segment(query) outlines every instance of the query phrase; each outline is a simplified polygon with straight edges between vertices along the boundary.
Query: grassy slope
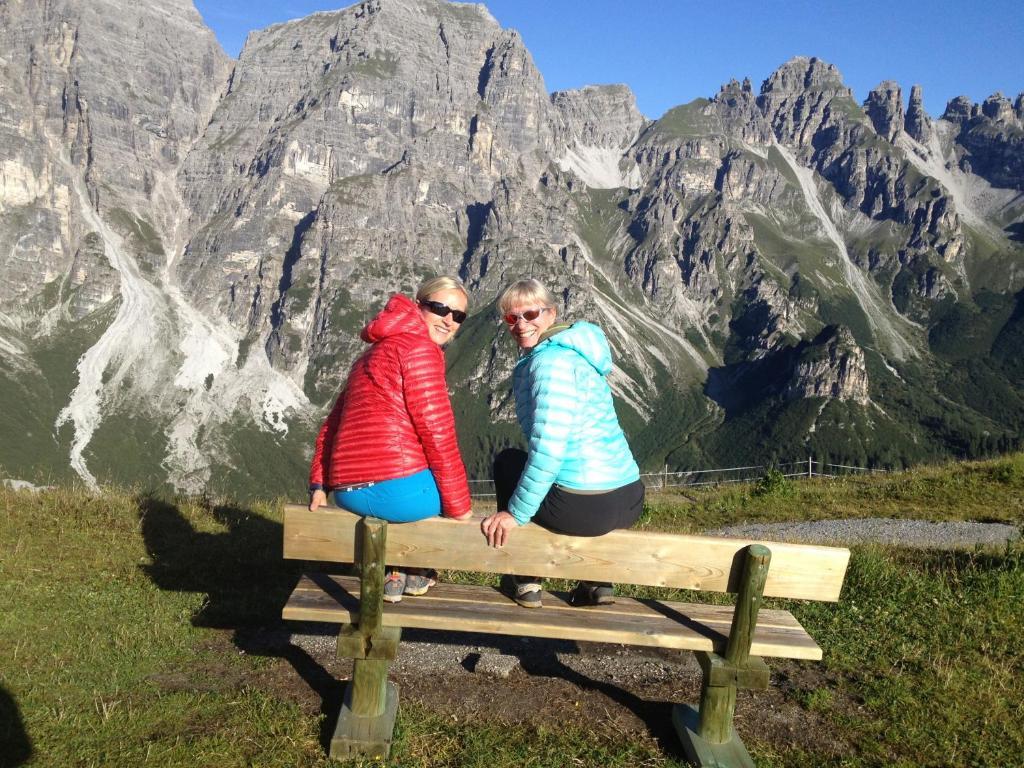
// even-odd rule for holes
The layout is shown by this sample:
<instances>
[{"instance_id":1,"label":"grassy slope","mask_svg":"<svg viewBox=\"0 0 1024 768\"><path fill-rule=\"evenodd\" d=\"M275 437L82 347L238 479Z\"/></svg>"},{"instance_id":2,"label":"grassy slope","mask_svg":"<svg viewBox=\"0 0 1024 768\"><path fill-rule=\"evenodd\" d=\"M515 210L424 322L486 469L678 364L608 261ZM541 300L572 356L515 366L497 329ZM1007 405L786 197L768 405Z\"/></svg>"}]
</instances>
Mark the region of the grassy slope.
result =
<instances>
[{"instance_id":1,"label":"grassy slope","mask_svg":"<svg viewBox=\"0 0 1024 768\"><path fill-rule=\"evenodd\" d=\"M273 683L303 661L261 655L246 642L248 629L273 623L300 566L280 560L279 504L260 504L247 508L199 500L159 499L116 489L93 497L68 487L36 495L0 490L0 711L0 755L17 755L12 701L34 752L33 765L325 765L316 709ZM744 734L759 766L1011 765L1023 751L1020 626L1024 625L1024 546L998 552L925 553L899 549L855 548L844 597L838 605L790 605L826 651L821 668L832 683L820 689L785 685L786 695L834 726L849 746L845 758L799 752ZM849 516L1024 520L1024 454L993 461L868 478L708 490L653 497L643 527L685 531L728 522ZM680 758L609 735L448 721L439 714L403 706L396 735L395 764L406 766L586 766L681 765Z\"/></svg>"}]
</instances>

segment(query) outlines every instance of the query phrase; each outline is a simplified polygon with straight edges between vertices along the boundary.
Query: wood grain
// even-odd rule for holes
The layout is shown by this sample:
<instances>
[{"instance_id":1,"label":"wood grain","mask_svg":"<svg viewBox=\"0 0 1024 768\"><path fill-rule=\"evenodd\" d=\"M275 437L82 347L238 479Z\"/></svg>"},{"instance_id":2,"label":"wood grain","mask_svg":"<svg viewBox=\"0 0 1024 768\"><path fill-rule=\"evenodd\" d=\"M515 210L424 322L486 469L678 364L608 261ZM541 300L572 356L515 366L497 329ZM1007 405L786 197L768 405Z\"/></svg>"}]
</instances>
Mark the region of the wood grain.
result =
<instances>
[{"instance_id":1,"label":"wood grain","mask_svg":"<svg viewBox=\"0 0 1024 768\"><path fill-rule=\"evenodd\" d=\"M488 547L479 527L480 517L462 523L438 517L417 523L389 525L386 560L391 566L434 567L493 573L512 573L735 593L739 588L742 557L747 544L763 544L771 550L771 564L764 590L764 596L832 601L838 600L850 553L844 548L627 530L620 530L595 538L558 535L530 523L513 531L508 544L500 550ZM322 508L311 513L305 506L285 505L284 552L285 558L344 563L356 561L356 514L335 508Z\"/></svg>"},{"instance_id":2,"label":"wood grain","mask_svg":"<svg viewBox=\"0 0 1024 768\"><path fill-rule=\"evenodd\" d=\"M582 608L571 607L565 593L544 593L544 607L539 610L524 609L492 587L438 584L425 596L404 598L400 603L384 605L382 620L384 626L463 631L637 645L724 653L733 617L733 607L621 598L613 605ZM284 619L344 623L357 619L359 610L359 580L353 577L312 574L303 577L283 610ZM761 656L821 660L822 651L789 611L761 610L749 652Z\"/></svg>"}]
</instances>

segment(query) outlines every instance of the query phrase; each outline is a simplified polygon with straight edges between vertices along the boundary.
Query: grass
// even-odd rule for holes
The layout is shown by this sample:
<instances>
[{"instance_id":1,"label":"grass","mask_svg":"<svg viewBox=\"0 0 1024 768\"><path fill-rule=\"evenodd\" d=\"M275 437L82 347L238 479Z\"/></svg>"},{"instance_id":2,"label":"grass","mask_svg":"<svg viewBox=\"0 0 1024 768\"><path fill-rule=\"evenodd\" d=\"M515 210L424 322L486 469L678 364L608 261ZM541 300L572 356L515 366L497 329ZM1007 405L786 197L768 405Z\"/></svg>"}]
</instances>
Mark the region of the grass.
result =
<instances>
[{"instance_id":1,"label":"grass","mask_svg":"<svg viewBox=\"0 0 1024 768\"><path fill-rule=\"evenodd\" d=\"M207 499L163 498L115 488L94 495L71 485L39 493L0 491L0 764L50 766L218 765L328 766L321 742L341 687L326 674L308 675L312 660L300 651L276 655L251 642L256 629L277 626L279 611L303 564L280 559L280 503L263 502L245 506ZM855 547L842 599L837 605L786 603L826 651L824 663L775 667L774 689L835 735L842 748L799 749L755 731L742 734L759 766L1014 765L1024 751L1024 685L1020 627L1024 625L1024 545L994 551L925 552L895 548ZM691 532L710 525L766 520L896 516L937 520L996 519L1020 524L1024 515L1024 453L995 460L924 468L904 473L834 480L794 481L771 477L758 484L651 496L643 528ZM580 728L544 728L489 722L457 722L443 712L402 703L391 764L403 766L681 766L682 758L668 745Z\"/></svg>"},{"instance_id":2,"label":"grass","mask_svg":"<svg viewBox=\"0 0 1024 768\"><path fill-rule=\"evenodd\" d=\"M646 513L640 524L653 529L691 532L738 522L771 522L853 518L891 518L942 521L970 520L1024 524L1024 454L1017 453L996 460L924 466L901 472L851 476L836 479L788 480L779 492L758 493L758 484L742 484L680 489L649 495Z\"/></svg>"}]
</instances>

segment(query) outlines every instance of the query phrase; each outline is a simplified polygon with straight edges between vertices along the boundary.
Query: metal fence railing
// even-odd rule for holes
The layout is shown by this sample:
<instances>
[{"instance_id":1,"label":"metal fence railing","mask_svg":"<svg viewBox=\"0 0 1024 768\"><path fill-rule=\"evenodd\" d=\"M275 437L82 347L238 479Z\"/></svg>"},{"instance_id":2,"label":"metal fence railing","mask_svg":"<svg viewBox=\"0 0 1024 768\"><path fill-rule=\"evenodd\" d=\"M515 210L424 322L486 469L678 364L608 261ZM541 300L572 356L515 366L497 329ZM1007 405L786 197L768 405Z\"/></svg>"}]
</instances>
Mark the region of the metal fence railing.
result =
<instances>
[{"instance_id":1,"label":"metal fence railing","mask_svg":"<svg viewBox=\"0 0 1024 768\"><path fill-rule=\"evenodd\" d=\"M809 457L805 460L734 467L669 471L667 467L661 472L640 474L641 479L649 490L660 490L675 487L693 487L758 481L770 469L778 470L784 477L793 479L821 477L830 478L841 475L883 473L889 470L825 462ZM491 498L495 496L493 481L488 479L469 479L471 495L475 498Z\"/></svg>"}]
</instances>

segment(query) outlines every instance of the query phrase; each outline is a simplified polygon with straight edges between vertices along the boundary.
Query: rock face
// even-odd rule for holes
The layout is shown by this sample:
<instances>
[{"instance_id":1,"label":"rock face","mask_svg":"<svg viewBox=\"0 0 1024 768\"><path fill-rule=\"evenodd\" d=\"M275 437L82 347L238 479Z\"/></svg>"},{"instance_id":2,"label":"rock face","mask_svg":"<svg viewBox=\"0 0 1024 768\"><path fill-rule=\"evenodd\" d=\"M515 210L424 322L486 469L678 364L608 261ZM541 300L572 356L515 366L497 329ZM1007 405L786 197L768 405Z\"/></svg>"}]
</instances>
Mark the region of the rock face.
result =
<instances>
[{"instance_id":1,"label":"rock face","mask_svg":"<svg viewBox=\"0 0 1024 768\"><path fill-rule=\"evenodd\" d=\"M892 143L904 128L904 118L902 98L902 92L898 83L891 81L885 81L870 92L864 106L865 110L877 133Z\"/></svg>"},{"instance_id":2,"label":"rock face","mask_svg":"<svg viewBox=\"0 0 1024 768\"><path fill-rule=\"evenodd\" d=\"M237 63L228 61L187 0L138 2L127 10L106 0L0 4L0 141L12 150L0 160L0 298L18 310L0 312L0 355L8 365L0 391L26 397L53 366L53 344L82 337L61 368L71 391L54 392L57 410L44 417L38 451L52 450L51 426L78 476L93 482L93 469L135 439L144 471L190 492L265 476L268 485L300 478L312 431L362 345L357 331L393 291L411 291L426 276L457 273L472 290L472 316L448 353L460 434L473 474L482 474L490 450L515 434L506 382L516 354L494 320L491 303L504 284L525 274L540 277L556 290L564 317L593 319L607 330L617 364L609 379L641 463L711 462L759 447L734 437L747 413L784 413L811 397L855 409L873 402L888 421L863 433L899 435L840 450L895 457L949 438L933 413L916 421L887 398L904 388L956 410L955 423L988 435L1013 435L1017 411L984 411L966 385L931 398L949 363L931 340L955 318L977 318L993 351L1015 339L1014 294L1024 288L1020 152L1022 99L953 100L940 120L928 118L916 85L904 116L898 84L886 81L860 105L834 66L815 58L794 58L755 87L743 79L648 122L625 85L597 86L551 94L518 33L501 28L484 7L433 0L372 0L251 33ZM803 424L791 440L846 438L824 421ZM985 374L1019 390L993 353Z\"/></svg>"},{"instance_id":3,"label":"rock face","mask_svg":"<svg viewBox=\"0 0 1024 768\"><path fill-rule=\"evenodd\" d=\"M576 91L555 92L551 97L562 123L561 139L565 147L565 154L554 160L562 170L574 172L588 187L596 189L635 188L641 185L639 168L626 154L646 122L637 109L634 95L626 85L592 86Z\"/></svg>"},{"instance_id":4,"label":"rock face","mask_svg":"<svg viewBox=\"0 0 1024 768\"><path fill-rule=\"evenodd\" d=\"M117 291L104 251L88 238L96 229L83 208L98 211L113 230L135 248L142 267L155 273L165 266L164 238L172 239L178 197L173 187L177 165L206 124L227 73L228 60L188 0L141 0L127 9L107 0L86 3L62 0L47 3L9 2L0 6L0 46L6 53L0 64L0 141L6 149L0 167L0 266L6 278L0 283L0 302L31 300L66 275L72 275L68 308L79 319L110 300Z\"/></svg>"},{"instance_id":5,"label":"rock face","mask_svg":"<svg viewBox=\"0 0 1024 768\"><path fill-rule=\"evenodd\" d=\"M905 129L908 135L920 144L925 145L929 144L934 131L931 120L925 111L923 105L922 89L920 85L914 85L911 90L907 112L905 118Z\"/></svg>"},{"instance_id":6,"label":"rock face","mask_svg":"<svg viewBox=\"0 0 1024 768\"><path fill-rule=\"evenodd\" d=\"M1024 95L1018 95L1015 104L1000 93L995 93L979 105L971 103L967 97L958 97L950 102L943 117L959 127L956 143L963 149L960 164L962 169L983 178L995 187L1024 190L1024 119L1021 114L1024 109Z\"/></svg>"},{"instance_id":7,"label":"rock face","mask_svg":"<svg viewBox=\"0 0 1024 768\"><path fill-rule=\"evenodd\" d=\"M788 399L815 397L855 402L865 406L869 401L869 384L864 352L856 343L850 330L841 326L829 326L821 331L808 348L800 356L791 379L784 393Z\"/></svg>"}]
</instances>

